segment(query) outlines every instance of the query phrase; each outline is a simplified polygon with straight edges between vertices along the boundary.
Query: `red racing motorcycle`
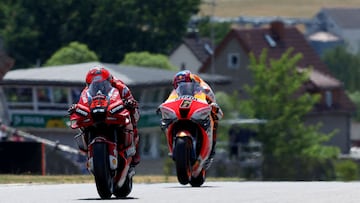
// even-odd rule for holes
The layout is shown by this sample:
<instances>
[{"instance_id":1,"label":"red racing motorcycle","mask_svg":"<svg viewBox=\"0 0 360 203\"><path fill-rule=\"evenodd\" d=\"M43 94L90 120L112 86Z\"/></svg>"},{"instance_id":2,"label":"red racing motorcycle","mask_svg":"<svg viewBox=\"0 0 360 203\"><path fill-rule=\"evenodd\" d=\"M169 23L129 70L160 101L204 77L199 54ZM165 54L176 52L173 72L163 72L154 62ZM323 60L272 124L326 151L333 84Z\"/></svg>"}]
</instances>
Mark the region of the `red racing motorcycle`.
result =
<instances>
[{"instance_id":1,"label":"red racing motorcycle","mask_svg":"<svg viewBox=\"0 0 360 203\"><path fill-rule=\"evenodd\" d=\"M175 162L177 178L180 184L185 185L189 183L193 187L199 187L205 182L206 174L206 170L210 167L211 163L209 156L211 152L213 121L211 115L211 107L206 101L205 94L197 84L180 83L175 92L173 92L167 100L158 107L162 115L161 127L164 131L167 139L169 154Z\"/></svg>"},{"instance_id":2,"label":"red racing motorcycle","mask_svg":"<svg viewBox=\"0 0 360 203\"><path fill-rule=\"evenodd\" d=\"M113 195L118 198L122 198L127 196L131 192L133 183L134 169L129 166L136 151L130 114L121 98L118 90L112 86L108 80L92 82L87 90L86 95L82 94L79 101L75 106L73 110L70 114L71 129L79 129L83 132L74 137L81 150L87 152L87 168L94 176L95 181L98 194L103 199L109 199Z\"/></svg>"}]
</instances>

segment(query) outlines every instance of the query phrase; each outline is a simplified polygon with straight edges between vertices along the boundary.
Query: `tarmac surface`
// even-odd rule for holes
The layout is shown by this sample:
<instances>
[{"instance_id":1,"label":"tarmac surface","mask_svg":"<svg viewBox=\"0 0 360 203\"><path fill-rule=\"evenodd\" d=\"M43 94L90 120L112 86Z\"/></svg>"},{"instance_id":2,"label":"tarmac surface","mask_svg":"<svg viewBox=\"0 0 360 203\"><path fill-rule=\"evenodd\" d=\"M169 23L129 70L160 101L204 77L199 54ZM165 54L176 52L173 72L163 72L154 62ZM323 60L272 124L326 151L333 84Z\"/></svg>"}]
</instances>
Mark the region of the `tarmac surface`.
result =
<instances>
[{"instance_id":1,"label":"tarmac surface","mask_svg":"<svg viewBox=\"0 0 360 203\"><path fill-rule=\"evenodd\" d=\"M177 183L143 184L133 184L133 190L126 199L117 199L101 200L97 193L95 184L6 184L0 185L0 202L13 203L20 203L25 202L29 203L68 202L91 202L100 200L103 202L109 202L128 201L133 203L138 202L158 202L156 203L169 202L173 203L182 202L204 202L208 203L215 202L227 202L276 203L340 203L357 203L360 199L360 182L249 182L246 181L242 182L205 182L202 187L194 188L189 185L181 185Z\"/></svg>"}]
</instances>

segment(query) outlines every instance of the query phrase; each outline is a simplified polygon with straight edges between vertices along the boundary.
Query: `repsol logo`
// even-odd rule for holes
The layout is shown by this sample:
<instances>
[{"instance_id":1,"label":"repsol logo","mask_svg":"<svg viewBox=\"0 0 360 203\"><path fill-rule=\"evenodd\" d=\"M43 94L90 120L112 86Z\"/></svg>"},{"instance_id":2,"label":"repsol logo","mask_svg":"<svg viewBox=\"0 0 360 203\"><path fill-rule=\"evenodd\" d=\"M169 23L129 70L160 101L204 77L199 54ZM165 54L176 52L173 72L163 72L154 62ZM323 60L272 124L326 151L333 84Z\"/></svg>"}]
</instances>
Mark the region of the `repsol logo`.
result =
<instances>
[{"instance_id":1,"label":"repsol logo","mask_svg":"<svg viewBox=\"0 0 360 203\"><path fill-rule=\"evenodd\" d=\"M189 100L196 100L198 99L190 95L185 95L184 96L180 96L180 97L176 99L178 100L182 99Z\"/></svg>"}]
</instances>

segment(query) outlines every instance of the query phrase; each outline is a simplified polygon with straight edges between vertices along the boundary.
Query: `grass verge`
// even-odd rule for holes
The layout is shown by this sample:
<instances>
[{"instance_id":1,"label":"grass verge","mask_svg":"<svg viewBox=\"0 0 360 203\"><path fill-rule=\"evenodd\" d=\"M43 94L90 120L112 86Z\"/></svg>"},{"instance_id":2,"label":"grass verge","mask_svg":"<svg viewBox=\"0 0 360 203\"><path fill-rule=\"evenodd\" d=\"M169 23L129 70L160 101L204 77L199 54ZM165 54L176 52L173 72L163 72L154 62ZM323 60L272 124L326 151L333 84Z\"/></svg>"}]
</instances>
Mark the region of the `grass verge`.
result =
<instances>
[{"instance_id":1,"label":"grass verge","mask_svg":"<svg viewBox=\"0 0 360 203\"><path fill-rule=\"evenodd\" d=\"M43 176L39 175L14 175L2 174L0 177L0 184L54 184L77 183L94 183L94 179L92 175L47 175ZM177 182L176 176L172 176L150 175L135 175L133 179L133 183L158 183ZM208 177L206 181L241 181L241 179L235 177L231 178L225 177L227 178L222 178Z\"/></svg>"}]
</instances>

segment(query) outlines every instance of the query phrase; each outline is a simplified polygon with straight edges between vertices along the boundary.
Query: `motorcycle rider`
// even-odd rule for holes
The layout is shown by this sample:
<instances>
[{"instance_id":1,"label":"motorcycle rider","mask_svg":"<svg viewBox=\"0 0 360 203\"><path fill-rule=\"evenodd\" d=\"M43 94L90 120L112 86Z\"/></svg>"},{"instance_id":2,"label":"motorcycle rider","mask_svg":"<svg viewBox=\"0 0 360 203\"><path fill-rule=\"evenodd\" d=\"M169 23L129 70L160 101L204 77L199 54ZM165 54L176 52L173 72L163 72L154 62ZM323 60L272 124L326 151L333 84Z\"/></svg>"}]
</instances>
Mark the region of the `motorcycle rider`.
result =
<instances>
[{"instance_id":1,"label":"motorcycle rider","mask_svg":"<svg viewBox=\"0 0 360 203\"><path fill-rule=\"evenodd\" d=\"M133 126L133 131L136 149L136 152L132 160L131 166L135 166L140 163L139 144L139 140L137 127L137 123L140 117L138 109L138 102L136 101L131 93L130 89L126 86L124 82L119 79L115 78L105 67L98 65L89 70L86 76L85 83L86 81L86 87L81 91L80 97L87 97L87 91L91 82L96 78L96 79L100 78L104 80L109 80L112 86L118 90L122 99L123 99L125 106L130 112L131 121ZM68 111L70 113L74 112L77 104L73 104Z\"/></svg>"},{"instance_id":2,"label":"motorcycle rider","mask_svg":"<svg viewBox=\"0 0 360 203\"><path fill-rule=\"evenodd\" d=\"M173 86L174 88L170 94L168 99L172 99L177 93L176 94L176 89L180 83L197 83L198 85L206 95L206 101L210 104L212 108L211 115L213 119L214 123L213 130L213 142L210 155L208 160L212 160L215 154L215 150L217 135L217 129L219 120L223 117L223 113L221 109L217 103L216 102L215 94L214 93L210 86L201 78L197 75L192 73L188 70L183 70L177 73L176 73L173 79Z\"/></svg>"}]
</instances>

